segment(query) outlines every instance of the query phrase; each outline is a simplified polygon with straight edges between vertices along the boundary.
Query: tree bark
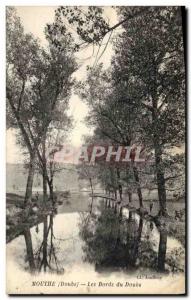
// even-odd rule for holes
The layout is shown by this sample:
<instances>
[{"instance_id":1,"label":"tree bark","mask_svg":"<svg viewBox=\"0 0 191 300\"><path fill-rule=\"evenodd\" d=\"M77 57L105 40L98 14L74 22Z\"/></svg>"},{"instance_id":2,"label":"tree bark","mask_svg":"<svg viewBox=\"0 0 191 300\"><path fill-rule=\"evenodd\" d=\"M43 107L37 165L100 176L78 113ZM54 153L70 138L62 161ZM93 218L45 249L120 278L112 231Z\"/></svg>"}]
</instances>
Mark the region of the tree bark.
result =
<instances>
[{"instance_id":1,"label":"tree bark","mask_svg":"<svg viewBox=\"0 0 191 300\"><path fill-rule=\"evenodd\" d=\"M134 164L133 169L133 171L135 179L137 186L137 192L139 200L139 203L140 207L143 207L143 201L142 192L140 186L138 171L136 166Z\"/></svg>"},{"instance_id":2,"label":"tree bark","mask_svg":"<svg viewBox=\"0 0 191 300\"><path fill-rule=\"evenodd\" d=\"M162 151L159 136L159 130L158 125L159 119L158 112L157 108L158 104L156 95L153 95L152 100L153 105L152 116L153 136L153 141L155 153L155 163L156 167L157 183L158 190L159 206L159 215L164 216L167 214L166 205L166 192L165 183L164 172L161 165L162 163Z\"/></svg>"},{"instance_id":3,"label":"tree bark","mask_svg":"<svg viewBox=\"0 0 191 300\"><path fill-rule=\"evenodd\" d=\"M90 209L90 215L92 213L93 207L93 198L94 200L93 193L93 189L92 180L90 177L89 179L91 191L91 195L92 199Z\"/></svg>"},{"instance_id":4,"label":"tree bark","mask_svg":"<svg viewBox=\"0 0 191 300\"><path fill-rule=\"evenodd\" d=\"M26 247L27 257L29 263L30 271L33 272L35 271L35 266L33 250L31 235L30 229L28 228L26 229L25 229L23 233L25 240Z\"/></svg>"},{"instance_id":5,"label":"tree bark","mask_svg":"<svg viewBox=\"0 0 191 300\"><path fill-rule=\"evenodd\" d=\"M43 224L44 228L43 226L43 257L42 264L44 268L44 272L46 272L47 264L48 266L47 259L47 247L48 231L48 221L46 216L45 216Z\"/></svg>"},{"instance_id":6,"label":"tree bark","mask_svg":"<svg viewBox=\"0 0 191 300\"><path fill-rule=\"evenodd\" d=\"M52 204L55 204L54 194L53 185L53 178L49 180L48 183L49 188L50 198L52 202Z\"/></svg>"},{"instance_id":7,"label":"tree bark","mask_svg":"<svg viewBox=\"0 0 191 300\"><path fill-rule=\"evenodd\" d=\"M44 170L44 166L43 169L43 176L42 174L43 182L43 201L46 202L47 200L47 181L46 174Z\"/></svg>"},{"instance_id":8,"label":"tree bark","mask_svg":"<svg viewBox=\"0 0 191 300\"><path fill-rule=\"evenodd\" d=\"M158 253L158 270L161 271L165 271L165 262L166 254L167 238L167 232L165 231L161 231L160 234L159 248Z\"/></svg>"},{"instance_id":9,"label":"tree bark","mask_svg":"<svg viewBox=\"0 0 191 300\"><path fill-rule=\"evenodd\" d=\"M119 193L120 201L122 201L122 195L123 191L122 186L120 182L120 172L118 168L117 169L117 175L119 182L118 187Z\"/></svg>"},{"instance_id":10,"label":"tree bark","mask_svg":"<svg viewBox=\"0 0 191 300\"><path fill-rule=\"evenodd\" d=\"M44 134L42 140L42 170L43 186L43 201L46 202L47 200L47 169L46 152L46 134Z\"/></svg>"},{"instance_id":11,"label":"tree bark","mask_svg":"<svg viewBox=\"0 0 191 300\"><path fill-rule=\"evenodd\" d=\"M155 162L156 166L157 184L158 189L159 205L159 215L164 216L166 216L167 212L166 203L166 193L165 182L164 173L161 167L162 160L162 156L160 147L157 142L156 140L155 142Z\"/></svg>"},{"instance_id":12,"label":"tree bark","mask_svg":"<svg viewBox=\"0 0 191 300\"><path fill-rule=\"evenodd\" d=\"M132 201L132 193L130 192L128 192L129 203L133 202Z\"/></svg>"},{"instance_id":13,"label":"tree bark","mask_svg":"<svg viewBox=\"0 0 191 300\"><path fill-rule=\"evenodd\" d=\"M25 195L24 206L30 205L32 198L32 191L33 183L35 168L35 155L33 152L30 156L29 168L28 173L27 183Z\"/></svg>"},{"instance_id":14,"label":"tree bark","mask_svg":"<svg viewBox=\"0 0 191 300\"><path fill-rule=\"evenodd\" d=\"M143 220L144 219L140 218L139 225L137 233L137 237L134 240L133 254L132 265L135 266L138 256L140 243L141 242L141 238L143 226Z\"/></svg>"}]
</instances>

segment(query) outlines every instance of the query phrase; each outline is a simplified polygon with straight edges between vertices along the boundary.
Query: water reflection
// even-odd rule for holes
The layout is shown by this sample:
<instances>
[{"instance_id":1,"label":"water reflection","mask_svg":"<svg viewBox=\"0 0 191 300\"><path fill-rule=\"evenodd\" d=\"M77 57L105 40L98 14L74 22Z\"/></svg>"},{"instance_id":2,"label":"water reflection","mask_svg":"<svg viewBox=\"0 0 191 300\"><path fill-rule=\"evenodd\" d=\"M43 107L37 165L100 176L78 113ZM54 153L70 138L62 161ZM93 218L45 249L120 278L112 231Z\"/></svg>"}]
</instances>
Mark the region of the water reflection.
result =
<instances>
[{"instance_id":1,"label":"water reflection","mask_svg":"<svg viewBox=\"0 0 191 300\"><path fill-rule=\"evenodd\" d=\"M161 271L165 271L165 262L166 258L167 242L167 231L165 230L161 230L160 233L159 249L158 252L158 270Z\"/></svg>"},{"instance_id":2,"label":"water reflection","mask_svg":"<svg viewBox=\"0 0 191 300\"><path fill-rule=\"evenodd\" d=\"M153 222L147 221L141 218L134 212L119 213L116 208L106 207L103 203L97 206L91 214L87 213L55 214L53 213L44 217L41 223L32 228L27 227L23 230L22 235L17 240L13 241L12 248L16 245L20 245L20 256L24 257L22 253L24 250L27 266L26 270L32 273L37 272L49 272L58 274L62 274L66 271L84 266L94 268L95 272L111 272L115 271L131 273L136 271L161 272L184 272L184 249L178 241L168 236L167 230L164 228L159 231ZM24 237L24 249L21 241L22 237ZM21 260L16 262L21 264Z\"/></svg>"},{"instance_id":3,"label":"water reflection","mask_svg":"<svg viewBox=\"0 0 191 300\"><path fill-rule=\"evenodd\" d=\"M113 269L114 270L120 268L131 270L137 269L139 266L146 267L152 267L156 265L157 253L153 251L151 243L148 239L141 239L143 227L143 220L141 217L138 222L137 220L131 212L128 219L117 216L114 210L110 208L102 208L100 215L95 215L91 217L88 222L81 223L81 227L80 234L85 243L84 250L85 256L85 260L95 264L97 271L105 270L105 268ZM146 258L148 256L148 261Z\"/></svg>"},{"instance_id":4,"label":"water reflection","mask_svg":"<svg viewBox=\"0 0 191 300\"><path fill-rule=\"evenodd\" d=\"M23 233L25 240L26 248L27 258L29 265L30 271L33 272L35 271L35 266L34 257L32 241L31 235L30 228L26 228Z\"/></svg>"},{"instance_id":5,"label":"water reflection","mask_svg":"<svg viewBox=\"0 0 191 300\"><path fill-rule=\"evenodd\" d=\"M156 240L157 236L153 238L152 233L154 226L153 222L147 222L141 218L135 213L129 212L128 217L124 217L116 214L116 210L114 210L110 207L101 206L100 214L93 214L87 221L87 217L81 221L80 228L80 235L84 242L84 260L95 264L96 271L113 271L122 269L128 271L135 271L138 269L148 269L161 272L175 271L174 264L176 264L175 259L176 256L172 259L171 254L167 252L167 231L163 229L159 232L157 231L159 241ZM178 261L176 271L183 271L182 265L180 267ZM176 255L180 254L180 249L177 249ZM158 250L156 247L157 241L158 242ZM156 234L156 228L154 233L153 234Z\"/></svg>"},{"instance_id":6,"label":"water reflection","mask_svg":"<svg viewBox=\"0 0 191 300\"><path fill-rule=\"evenodd\" d=\"M42 241L33 252L33 248L31 235L31 232L29 228L25 229L23 233L25 239L27 260L29 265L30 272L35 272L35 271L39 272L43 270L45 272L49 271L60 274L64 272L63 268L59 266L56 252L61 249L56 249L54 231L53 232L54 226L53 219L54 215L50 214L49 216L44 216L43 221L43 236ZM37 224L36 228L36 232L38 235L39 230Z\"/></svg>"}]
</instances>

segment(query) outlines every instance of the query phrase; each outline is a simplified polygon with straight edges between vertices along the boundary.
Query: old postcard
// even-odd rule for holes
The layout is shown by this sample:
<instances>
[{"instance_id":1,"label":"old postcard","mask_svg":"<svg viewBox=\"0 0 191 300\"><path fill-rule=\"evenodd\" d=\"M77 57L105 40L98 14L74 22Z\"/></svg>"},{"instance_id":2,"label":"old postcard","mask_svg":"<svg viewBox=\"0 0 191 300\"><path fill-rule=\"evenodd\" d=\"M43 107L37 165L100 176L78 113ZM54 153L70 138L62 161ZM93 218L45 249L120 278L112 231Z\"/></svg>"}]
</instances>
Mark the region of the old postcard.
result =
<instances>
[{"instance_id":1,"label":"old postcard","mask_svg":"<svg viewBox=\"0 0 191 300\"><path fill-rule=\"evenodd\" d=\"M186 124L185 113L186 103L185 94L186 24L184 7L172 6L113 6L109 7L89 6L7 6L6 11L6 94L7 144L6 227L7 283L6 290L8 294L30 294L151 295L186 295L186 259L185 138Z\"/></svg>"}]
</instances>

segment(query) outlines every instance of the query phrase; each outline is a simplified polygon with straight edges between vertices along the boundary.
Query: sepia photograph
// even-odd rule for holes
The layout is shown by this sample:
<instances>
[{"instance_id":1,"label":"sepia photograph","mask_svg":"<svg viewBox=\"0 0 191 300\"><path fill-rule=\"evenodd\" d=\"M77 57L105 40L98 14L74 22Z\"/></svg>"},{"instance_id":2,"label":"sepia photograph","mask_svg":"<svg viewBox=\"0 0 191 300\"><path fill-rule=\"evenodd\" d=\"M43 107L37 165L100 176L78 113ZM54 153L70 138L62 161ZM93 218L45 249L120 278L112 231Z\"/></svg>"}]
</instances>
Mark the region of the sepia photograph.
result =
<instances>
[{"instance_id":1,"label":"sepia photograph","mask_svg":"<svg viewBox=\"0 0 191 300\"><path fill-rule=\"evenodd\" d=\"M6 293L12 295L186 295L186 248L187 244L186 221L186 108L186 6L74 6L6 6L6 233Z\"/></svg>"}]
</instances>

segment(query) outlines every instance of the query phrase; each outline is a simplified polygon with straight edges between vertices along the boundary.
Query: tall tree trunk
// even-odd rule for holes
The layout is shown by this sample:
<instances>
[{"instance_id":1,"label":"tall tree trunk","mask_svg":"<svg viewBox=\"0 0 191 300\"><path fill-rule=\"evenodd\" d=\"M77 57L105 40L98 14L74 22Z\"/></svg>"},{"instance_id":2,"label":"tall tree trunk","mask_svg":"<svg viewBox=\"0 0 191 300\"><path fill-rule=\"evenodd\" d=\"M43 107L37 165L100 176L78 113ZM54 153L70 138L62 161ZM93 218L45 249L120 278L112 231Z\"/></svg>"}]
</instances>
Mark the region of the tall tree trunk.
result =
<instances>
[{"instance_id":1,"label":"tall tree trunk","mask_svg":"<svg viewBox=\"0 0 191 300\"><path fill-rule=\"evenodd\" d=\"M53 185L53 178L51 178L48 182L50 196L51 202L52 200L52 204L55 204L54 194Z\"/></svg>"},{"instance_id":2,"label":"tall tree trunk","mask_svg":"<svg viewBox=\"0 0 191 300\"><path fill-rule=\"evenodd\" d=\"M94 200L93 193L93 189L92 180L90 177L89 179L91 191L91 195L92 199L90 209L90 215L92 213L93 207L93 198Z\"/></svg>"},{"instance_id":3,"label":"tall tree trunk","mask_svg":"<svg viewBox=\"0 0 191 300\"><path fill-rule=\"evenodd\" d=\"M43 199L46 203L47 197L47 182L46 175L44 171L44 167L43 170L43 176L42 174L43 180Z\"/></svg>"},{"instance_id":4,"label":"tall tree trunk","mask_svg":"<svg viewBox=\"0 0 191 300\"><path fill-rule=\"evenodd\" d=\"M45 133L42 139L42 170L43 186L43 199L45 203L47 200L47 169L46 152L46 135Z\"/></svg>"},{"instance_id":5,"label":"tall tree trunk","mask_svg":"<svg viewBox=\"0 0 191 300\"><path fill-rule=\"evenodd\" d=\"M117 167L117 176L119 183L118 182L118 187L119 193L120 201L122 201L122 193L123 191L122 186L120 182L120 171Z\"/></svg>"},{"instance_id":6,"label":"tall tree trunk","mask_svg":"<svg viewBox=\"0 0 191 300\"><path fill-rule=\"evenodd\" d=\"M160 146L159 146L157 141L155 141L155 162L156 166L157 184L158 189L159 205L159 215L164 216L166 216L167 212L166 203L166 193L165 182L164 173L161 167L162 160L162 156Z\"/></svg>"},{"instance_id":7,"label":"tall tree trunk","mask_svg":"<svg viewBox=\"0 0 191 300\"><path fill-rule=\"evenodd\" d=\"M166 254L167 238L167 232L163 230L160 233L159 249L158 252L158 270L161 271L165 271L165 262Z\"/></svg>"},{"instance_id":8,"label":"tall tree trunk","mask_svg":"<svg viewBox=\"0 0 191 300\"><path fill-rule=\"evenodd\" d=\"M133 249L134 247L133 251L134 255L133 256L132 265L135 266L138 256L140 243L141 242L141 238L143 226L143 220L144 219L140 218L139 225L137 233L137 237L134 240L134 245Z\"/></svg>"},{"instance_id":9,"label":"tall tree trunk","mask_svg":"<svg viewBox=\"0 0 191 300\"><path fill-rule=\"evenodd\" d=\"M47 216L44 217L43 228L43 254L42 265L44 268L44 272L46 272L47 264L48 266L47 257L47 247L48 231L48 223Z\"/></svg>"},{"instance_id":10,"label":"tall tree trunk","mask_svg":"<svg viewBox=\"0 0 191 300\"><path fill-rule=\"evenodd\" d=\"M27 257L29 263L30 271L33 272L35 271L35 266L33 250L32 241L31 235L30 228L26 228L23 232L23 233L25 240L26 247Z\"/></svg>"},{"instance_id":11,"label":"tall tree trunk","mask_svg":"<svg viewBox=\"0 0 191 300\"><path fill-rule=\"evenodd\" d=\"M166 192L165 183L164 172L161 165L162 163L162 151L160 142L159 137L159 131L160 129L158 127L159 119L157 107L157 98L153 96L153 108L152 115L153 135L153 139L155 154L155 163L156 167L157 183L158 189L159 207L160 205L159 211L159 215L165 216L167 214L166 207Z\"/></svg>"},{"instance_id":12,"label":"tall tree trunk","mask_svg":"<svg viewBox=\"0 0 191 300\"><path fill-rule=\"evenodd\" d=\"M43 218L43 238L42 245L40 247L40 252L42 249L42 259L39 267L39 271L41 271L42 267L43 267L45 273L48 266L49 266L47 258L47 252L48 240L47 242L48 238L49 231L48 224L48 218L49 217L45 216Z\"/></svg>"},{"instance_id":13,"label":"tall tree trunk","mask_svg":"<svg viewBox=\"0 0 191 300\"><path fill-rule=\"evenodd\" d=\"M28 173L27 184L26 188L24 204L25 206L30 205L32 198L32 191L33 183L35 168L35 153L32 153L30 156L29 168Z\"/></svg>"},{"instance_id":14,"label":"tall tree trunk","mask_svg":"<svg viewBox=\"0 0 191 300\"><path fill-rule=\"evenodd\" d=\"M135 179L137 186L137 195L138 193L139 203L140 207L143 207L143 200L142 193L139 180L139 176L137 168L134 164L133 167L133 171Z\"/></svg>"},{"instance_id":15,"label":"tall tree trunk","mask_svg":"<svg viewBox=\"0 0 191 300\"><path fill-rule=\"evenodd\" d=\"M53 165L53 161L50 161L50 166L49 164L50 172L50 179L48 181L49 186L50 198L52 202L53 206L55 203L55 198L53 185L54 173Z\"/></svg>"},{"instance_id":16,"label":"tall tree trunk","mask_svg":"<svg viewBox=\"0 0 191 300\"><path fill-rule=\"evenodd\" d=\"M132 193L130 192L128 192L129 203L133 202L132 201Z\"/></svg>"}]
</instances>

